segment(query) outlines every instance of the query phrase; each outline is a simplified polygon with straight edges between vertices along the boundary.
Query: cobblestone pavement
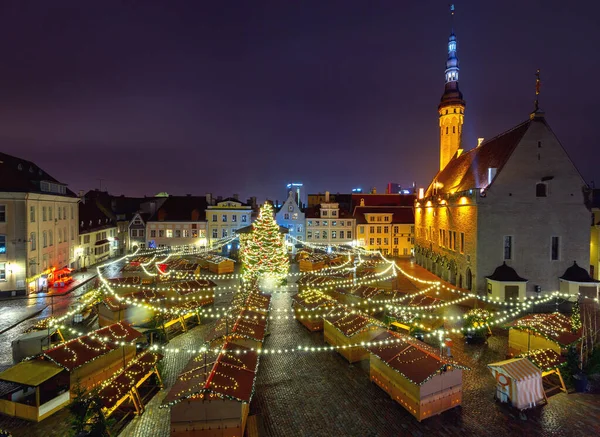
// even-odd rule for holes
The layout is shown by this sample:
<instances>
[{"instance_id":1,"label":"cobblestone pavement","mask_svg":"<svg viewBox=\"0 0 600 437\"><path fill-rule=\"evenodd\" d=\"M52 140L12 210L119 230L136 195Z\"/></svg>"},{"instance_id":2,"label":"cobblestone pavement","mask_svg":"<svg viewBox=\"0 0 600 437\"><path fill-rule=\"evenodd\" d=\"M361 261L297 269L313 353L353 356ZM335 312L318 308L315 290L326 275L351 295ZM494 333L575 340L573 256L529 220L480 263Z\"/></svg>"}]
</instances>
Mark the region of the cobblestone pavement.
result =
<instances>
[{"instance_id":1,"label":"cobblestone pavement","mask_svg":"<svg viewBox=\"0 0 600 437\"><path fill-rule=\"evenodd\" d=\"M459 407L419 423L383 391L369 381L367 361L351 364L335 352L302 353L261 356L255 393L251 406L251 414L258 414L266 436L382 436L526 436L588 436L600 434L600 400L597 396L582 394L557 394L549 397L549 404L527 412L525 421L514 410L493 401L495 382L484 364L505 359L507 341L505 333L491 337L488 345L466 346L459 337L455 338L453 353L456 358L473 369L463 373L463 405ZM323 334L309 332L295 320L271 320L270 329L271 335L266 339L265 348L288 348L300 345L323 345ZM274 294L272 308L285 308L291 305L290 295Z\"/></svg>"}]
</instances>

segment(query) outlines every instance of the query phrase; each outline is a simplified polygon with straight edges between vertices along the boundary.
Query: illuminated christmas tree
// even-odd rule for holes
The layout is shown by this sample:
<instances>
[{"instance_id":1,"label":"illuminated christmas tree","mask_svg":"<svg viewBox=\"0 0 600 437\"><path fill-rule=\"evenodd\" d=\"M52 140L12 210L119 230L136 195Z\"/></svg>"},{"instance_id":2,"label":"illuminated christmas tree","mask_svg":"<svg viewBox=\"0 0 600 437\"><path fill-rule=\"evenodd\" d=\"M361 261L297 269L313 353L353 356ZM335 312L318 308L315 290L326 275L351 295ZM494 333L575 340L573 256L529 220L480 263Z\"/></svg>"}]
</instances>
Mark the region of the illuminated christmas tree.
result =
<instances>
[{"instance_id":1,"label":"illuminated christmas tree","mask_svg":"<svg viewBox=\"0 0 600 437\"><path fill-rule=\"evenodd\" d=\"M240 244L241 242L240 254L243 265L243 278L245 282L255 282L262 278L266 278L273 279L279 282L286 278L289 267L289 261L284 241L284 237L280 232L279 227L275 221L273 215L273 208L271 204L266 203L261 207L258 219L253 224L253 231L247 235L241 236Z\"/></svg>"},{"instance_id":2,"label":"illuminated christmas tree","mask_svg":"<svg viewBox=\"0 0 600 437\"><path fill-rule=\"evenodd\" d=\"M577 332L582 326L580 311L579 303L577 298L573 306L571 318L571 327L573 332Z\"/></svg>"}]
</instances>

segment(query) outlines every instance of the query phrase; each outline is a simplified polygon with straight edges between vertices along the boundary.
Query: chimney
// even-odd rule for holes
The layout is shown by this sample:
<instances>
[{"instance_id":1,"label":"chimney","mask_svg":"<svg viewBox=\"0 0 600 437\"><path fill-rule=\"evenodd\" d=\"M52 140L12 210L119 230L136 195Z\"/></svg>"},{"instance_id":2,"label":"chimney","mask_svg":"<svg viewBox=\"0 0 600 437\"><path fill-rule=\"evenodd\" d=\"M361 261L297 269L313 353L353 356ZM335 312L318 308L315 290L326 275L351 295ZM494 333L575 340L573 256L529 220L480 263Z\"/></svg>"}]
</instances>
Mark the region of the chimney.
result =
<instances>
[{"instance_id":1,"label":"chimney","mask_svg":"<svg viewBox=\"0 0 600 437\"><path fill-rule=\"evenodd\" d=\"M79 190L78 195L78 197L83 198L84 194L84 190Z\"/></svg>"},{"instance_id":2,"label":"chimney","mask_svg":"<svg viewBox=\"0 0 600 437\"><path fill-rule=\"evenodd\" d=\"M239 194L235 193L237 194L233 194L233 196L232 196L235 200L239 200Z\"/></svg>"},{"instance_id":3,"label":"chimney","mask_svg":"<svg viewBox=\"0 0 600 437\"><path fill-rule=\"evenodd\" d=\"M494 178L496 174L497 170L497 168L488 167L488 185L490 185Z\"/></svg>"},{"instance_id":4,"label":"chimney","mask_svg":"<svg viewBox=\"0 0 600 437\"><path fill-rule=\"evenodd\" d=\"M483 137L479 137L477 140L477 147L478 147L482 144L485 139Z\"/></svg>"},{"instance_id":5,"label":"chimney","mask_svg":"<svg viewBox=\"0 0 600 437\"><path fill-rule=\"evenodd\" d=\"M208 205L212 205L212 193L206 193L206 201Z\"/></svg>"},{"instance_id":6,"label":"chimney","mask_svg":"<svg viewBox=\"0 0 600 437\"><path fill-rule=\"evenodd\" d=\"M371 193L369 194L377 194L376 187L372 187L371 189Z\"/></svg>"},{"instance_id":7,"label":"chimney","mask_svg":"<svg viewBox=\"0 0 600 437\"><path fill-rule=\"evenodd\" d=\"M326 191L325 194L325 202L328 203L329 203L330 199L330 195L329 191Z\"/></svg>"}]
</instances>

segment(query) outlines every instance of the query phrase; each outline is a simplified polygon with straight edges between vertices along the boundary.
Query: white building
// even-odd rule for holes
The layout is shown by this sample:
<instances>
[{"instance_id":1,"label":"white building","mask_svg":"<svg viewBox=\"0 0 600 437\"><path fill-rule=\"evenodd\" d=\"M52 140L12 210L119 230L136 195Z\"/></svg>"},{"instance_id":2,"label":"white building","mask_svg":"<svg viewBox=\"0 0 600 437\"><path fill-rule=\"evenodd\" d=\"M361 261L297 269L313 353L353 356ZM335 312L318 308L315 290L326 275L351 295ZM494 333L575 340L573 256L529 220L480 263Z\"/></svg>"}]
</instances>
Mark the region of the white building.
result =
<instances>
[{"instance_id":1,"label":"white building","mask_svg":"<svg viewBox=\"0 0 600 437\"><path fill-rule=\"evenodd\" d=\"M338 202L329 202L329 192L325 193L325 201L314 207L310 208L306 211L306 241L310 243L329 245L352 244L354 238L355 220L350 212L340 209Z\"/></svg>"},{"instance_id":2,"label":"white building","mask_svg":"<svg viewBox=\"0 0 600 437\"><path fill-rule=\"evenodd\" d=\"M32 162L5 154L0 152L0 292L20 293L45 291L54 272L65 267L74 267L75 247L77 243L78 219L77 196L64 184L59 182Z\"/></svg>"},{"instance_id":3,"label":"white building","mask_svg":"<svg viewBox=\"0 0 600 437\"><path fill-rule=\"evenodd\" d=\"M226 198L216 203L216 205L209 205L206 210L207 232L207 237L209 242L233 236L236 229L242 228L251 224L251 218L252 210L251 206L244 203L235 198Z\"/></svg>"},{"instance_id":4,"label":"white building","mask_svg":"<svg viewBox=\"0 0 600 437\"><path fill-rule=\"evenodd\" d=\"M279 225L288 229L288 233L285 237L290 251L295 252L296 240L305 241L305 215L300 208L296 200L299 196L298 192L291 190L290 189L288 197L276 214L276 221Z\"/></svg>"}]
</instances>

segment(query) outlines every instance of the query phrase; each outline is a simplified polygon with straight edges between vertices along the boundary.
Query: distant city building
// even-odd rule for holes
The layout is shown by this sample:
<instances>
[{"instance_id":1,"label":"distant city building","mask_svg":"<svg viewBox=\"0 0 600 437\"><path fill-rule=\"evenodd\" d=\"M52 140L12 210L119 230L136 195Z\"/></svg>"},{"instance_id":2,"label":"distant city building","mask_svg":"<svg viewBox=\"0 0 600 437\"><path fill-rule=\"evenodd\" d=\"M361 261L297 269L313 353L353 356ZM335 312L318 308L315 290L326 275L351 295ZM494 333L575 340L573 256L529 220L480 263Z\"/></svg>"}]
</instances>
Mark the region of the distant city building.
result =
<instances>
[{"instance_id":1,"label":"distant city building","mask_svg":"<svg viewBox=\"0 0 600 437\"><path fill-rule=\"evenodd\" d=\"M169 196L156 211L146 221L146 246L150 248L199 247L205 247L207 243L207 229L206 216L207 200L205 196Z\"/></svg>"},{"instance_id":2,"label":"distant city building","mask_svg":"<svg viewBox=\"0 0 600 437\"><path fill-rule=\"evenodd\" d=\"M207 230L207 236L209 243L219 239L232 237L235 233L236 229L242 228L251 224L252 208L251 206L238 200L237 198L232 197L217 201L215 205L209 205L206 210Z\"/></svg>"},{"instance_id":3,"label":"distant city building","mask_svg":"<svg viewBox=\"0 0 600 437\"><path fill-rule=\"evenodd\" d=\"M87 199L84 195L79 204L79 226L78 245L75 250L75 268L79 269L99 263L113 257L119 253L119 244L116 220L112 217L110 213L105 212L95 198Z\"/></svg>"},{"instance_id":4,"label":"distant city building","mask_svg":"<svg viewBox=\"0 0 600 437\"><path fill-rule=\"evenodd\" d=\"M440 277L460 287L503 300L522 298L536 292L550 292L569 285L574 276L580 276L582 285L586 283L585 275L567 275L567 268L573 267L573 261L588 268L590 256L590 214L584 203L584 181L546 121L544 114L537 106L528 120L464 153L461 138L465 104L458 85L457 37L452 33L449 38L445 90L438 108L440 119L440 170L424 193L415 203L416 261ZM593 283L589 288L596 296L596 288Z\"/></svg>"},{"instance_id":5,"label":"distant city building","mask_svg":"<svg viewBox=\"0 0 600 437\"><path fill-rule=\"evenodd\" d=\"M303 185L302 183L288 183L286 186L286 195L287 197L289 193L291 190L294 194L296 204L300 207L302 207L303 203L302 195Z\"/></svg>"},{"instance_id":6,"label":"distant city building","mask_svg":"<svg viewBox=\"0 0 600 437\"><path fill-rule=\"evenodd\" d=\"M297 193L291 190L290 191L288 197L276 214L276 221L279 225L288 229L288 232L285 237L290 251L295 254L296 244L300 244L295 240L305 241L305 214L300 208L296 200L297 198Z\"/></svg>"},{"instance_id":7,"label":"distant city building","mask_svg":"<svg viewBox=\"0 0 600 437\"><path fill-rule=\"evenodd\" d=\"M79 199L65 184L58 181L32 162L9 155L0 152L0 293L9 292L20 293L45 291L56 272L65 267L75 268L75 249L77 242L79 215L77 203Z\"/></svg>"},{"instance_id":8,"label":"distant city building","mask_svg":"<svg viewBox=\"0 0 600 437\"><path fill-rule=\"evenodd\" d=\"M321 203L309 209L305 212L306 216L306 241L310 243L314 243L326 245L349 244L353 243L355 224L355 220L348 209L342 209L339 203L332 201L328 192L326 192Z\"/></svg>"}]
</instances>

